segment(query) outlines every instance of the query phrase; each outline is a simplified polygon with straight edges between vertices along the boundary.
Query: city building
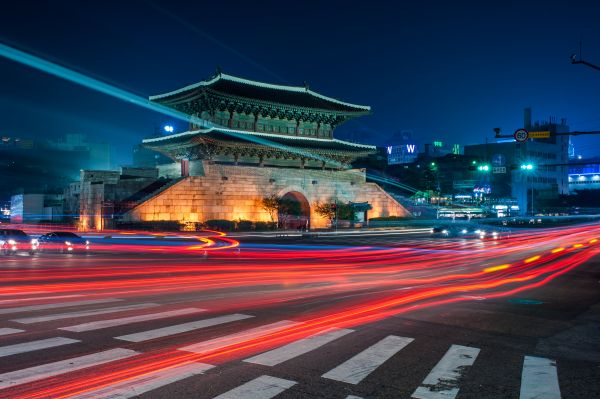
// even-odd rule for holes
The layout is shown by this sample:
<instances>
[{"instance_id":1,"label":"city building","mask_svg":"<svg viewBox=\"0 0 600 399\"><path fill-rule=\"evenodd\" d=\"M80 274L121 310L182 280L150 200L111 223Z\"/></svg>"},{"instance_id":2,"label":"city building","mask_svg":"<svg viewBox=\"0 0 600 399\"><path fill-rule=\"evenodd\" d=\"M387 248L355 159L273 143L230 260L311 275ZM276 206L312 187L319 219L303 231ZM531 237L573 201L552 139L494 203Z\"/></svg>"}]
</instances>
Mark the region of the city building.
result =
<instances>
[{"instance_id":1,"label":"city building","mask_svg":"<svg viewBox=\"0 0 600 399\"><path fill-rule=\"evenodd\" d=\"M407 164L413 162L417 159L422 144L413 138L414 134L412 130L401 130L390 137L386 141L385 147L387 156L388 163L389 165L402 164Z\"/></svg>"},{"instance_id":2,"label":"city building","mask_svg":"<svg viewBox=\"0 0 600 399\"><path fill-rule=\"evenodd\" d=\"M511 139L500 142L465 146L465 155L481 159L484 164L481 171L483 184L476 188L488 197L498 199L514 199L522 213L528 213L535 212L535 202L550 199L555 199L560 195L569 193L568 171L569 141L569 135L556 135L556 133L568 133L569 129L564 118L559 122L552 118L546 122L531 123L531 110L526 108L524 124L525 129L531 132L549 132L549 138L530 139L524 142L517 142Z\"/></svg>"},{"instance_id":3,"label":"city building","mask_svg":"<svg viewBox=\"0 0 600 399\"><path fill-rule=\"evenodd\" d=\"M103 143L93 143L88 141L84 135L70 134L58 140L40 139L32 139L10 136L2 136L0 143L0 195L0 201L7 201L15 194L60 194L69 183L78 179L80 169L86 169L97 168L106 169L110 168L110 145Z\"/></svg>"},{"instance_id":4,"label":"city building","mask_svg":"<svg viewBox=\"0 0 600 399\"><path fill-rule=\"evenodd\" d=\"M63 216L63 196L60 194L18 194L11 196L10 209L10 223L23 223L52 222L61 221Z\"/></svg>"},{"instance_id":5,"label":"city building","mask_svg":"<svg viewBox=\"0 0 600 399\"><path fill-rule=\"evenodd\" d=\"M593 190L600 189L600 157L595 158L581 159L571 159L569 167L568 183L569 189L569 193L573 194L580 190Z\"/></svg>"},{"instance_id":6,"label":"city building","mask_svg":"<svg viewBox=\"0 0 600 399\"><path fill-rule=\"evenodd\" d=\"M254 81L217 72L212 78L171 92L150 97L152 101L191 115L189 131L143 140L144 147L168 155L173 163L158 166L159 176L170 182L168 186L141 198L122 216L123 221L175 221L183 223L195 223L213 219L269 221L272 216L261 205L261 199L273 195L300 203L301 217L310 227L325 227L328 221L315 211L315 203L333 201L369 204L368 217L407 215L407 211L376 184L366 182L365 170L349 168L352 161L376 152L374 146L343 141L333 138L334 128L349 119L370 113L370 107L353 104L322 95L307 88L278 85ZM80 195L82 204L92 203L96 211L81 214L86 223L98 216L99 203L106 199L89 199L96 194L88 193L83 186L88 184L84 176Z\"/></svg>"},{"instance_id":7,"label":"city building","mask_svg":"<svg viewBox=\"0 0 600 399\"><path fill-rule=\"evenodd\" d=\"M440 140L435 140L430 143L426 143L420 140L415 139L412 131L408 130L404 130L397 134L393 135L390 139L387 140L386 149L389 165L402 164L409 164L418 160L420 155L429 158L439 158L450 154L459 155L463 153L463 146L459 144L453 144Z\"/></svg>"}]
</instances>

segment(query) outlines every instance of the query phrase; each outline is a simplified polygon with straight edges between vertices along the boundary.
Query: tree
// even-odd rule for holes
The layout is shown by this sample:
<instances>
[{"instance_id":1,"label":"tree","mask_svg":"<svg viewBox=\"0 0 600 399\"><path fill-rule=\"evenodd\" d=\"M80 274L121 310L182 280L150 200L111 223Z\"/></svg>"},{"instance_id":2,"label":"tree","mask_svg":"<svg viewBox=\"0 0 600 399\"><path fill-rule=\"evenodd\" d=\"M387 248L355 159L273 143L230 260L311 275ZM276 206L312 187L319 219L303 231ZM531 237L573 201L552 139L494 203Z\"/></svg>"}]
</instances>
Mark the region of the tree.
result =
<instances>
[{"instance_id":1,"label":"tree","mask_svg":"<svg viewBox=\"0 0 600 399\"><path fill-rule=\"evenodd\" d=\"M268 212L270 216L272 222L275 222L275 214L279 211L281 198L275 194L270 195L262 198L261 203L261 208Z\"/></svg>"},{"instance_id":2,"label":"tree","mask_svg":"<svg viewBox=\"0 0 600 399\"><path fill-rule=\"evenodd\" d=\"M355 222L356 221L356 217L354 209L349 203L338 203L337 206L337 216L339 220L346 220L351 222Z\"/></svg>"},{"instance_id":3,"label":"tree","mask_svg":"<svg viewBox=\"0 0 600 399\"><path fill-rule=\"evenodd\" d=\"M329 220L331 224L335 218L336 214L336 210L334 206L333 201L325 202L321 202L317 201L314 205L314 209L317 214L322 217Z\"/></svg>"}]
</instances>

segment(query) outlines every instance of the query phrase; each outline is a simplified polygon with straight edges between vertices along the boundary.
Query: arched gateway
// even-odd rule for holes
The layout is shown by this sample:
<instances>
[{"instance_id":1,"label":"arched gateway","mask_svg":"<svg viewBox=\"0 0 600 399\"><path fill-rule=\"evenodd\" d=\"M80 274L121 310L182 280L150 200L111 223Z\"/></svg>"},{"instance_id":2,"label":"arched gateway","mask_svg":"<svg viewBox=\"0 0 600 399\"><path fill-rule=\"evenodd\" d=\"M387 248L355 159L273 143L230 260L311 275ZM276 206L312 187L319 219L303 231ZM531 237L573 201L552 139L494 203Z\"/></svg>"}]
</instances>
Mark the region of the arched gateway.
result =
<instances>
[{"instance_id":1,"label":"arched gateway","mask_svg":"<svg viewBox=\"0 0 600 399\"><path fill-rule=\"evenodd\" d=\"M310 227L310 205L306 197L301 193L297 191L290 191L281 196L282 207L282 211L279 215L280 226L287 229L304 229L308 230Z\"/></svg>"}]
</instances>

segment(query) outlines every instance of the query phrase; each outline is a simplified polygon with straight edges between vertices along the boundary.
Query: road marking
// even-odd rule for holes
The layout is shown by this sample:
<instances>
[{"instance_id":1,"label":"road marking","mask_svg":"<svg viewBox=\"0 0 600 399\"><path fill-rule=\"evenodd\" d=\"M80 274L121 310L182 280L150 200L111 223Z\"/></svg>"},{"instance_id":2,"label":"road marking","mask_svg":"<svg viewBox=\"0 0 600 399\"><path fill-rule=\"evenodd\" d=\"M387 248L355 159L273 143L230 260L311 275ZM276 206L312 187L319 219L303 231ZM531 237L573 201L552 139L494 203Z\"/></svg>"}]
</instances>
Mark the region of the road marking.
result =
<instances>
[{"instance_id":1,"label":"road marking","mask_svg":"<svg viewBox=\"0 0 600 399\"><path fill-rule=\"evenodd\" d=\"M264 375L233 389L214 398L215 399L270 399L296 384L297 382Z\"/></svg>"},{"instance_id":2,"label":"road marking","mask_svg":"<svg viewBox=\"0 0 600 399\"><path fill-rule=\"evenodd\" d=\"M328 343L354 331L349 329L341 329L333 328L283 346L244 360L246 362L268 366L273 366L291 359L316 349Z\"/></svg>"},{"instance_id":3,"label":"road marking","mask_svg":"<svg viewBox=\"0 0 600 399\"><path fill-rule=\"evenodd\" d=\"M560 399L561 397L557 374L556 361L545 358L529 356L525 356L524 360L521 380L520 399L532 399L536 398L553 399Z\"/></svg>"},{"instance_id":4,"label":"road marking","mask_svg":"<svg viewBox=\"0 0 600 399\"><path fill-rule=\"evenodd\" d=\"M90 331L129 324L140 322L184 315L206 311L205 309L191 308L184 308L175 310L141 315L128 317L91 322L65 327L58 328L61 330L76 332L81 332Z\"/></svg>"},{"instance_id":5,"label":"road marking","mask_svg":"<svg viewBox=\"0 0 600 399\"><path fill-rule=\"evenodd\" d=\"M78 312L73 312L48 315L44 316L32 317L17 319L11 320L23 324L29 324L71 318L77 318L111 313L115 313L130 310L141 309L159 306L159 304L153 303L143 303L141 304L129 305L117 307L107 308Z\"/></svg>"},{"instance_id":6,"label":"road marking","mask_svg":"<svg viewBox=\"0 0 600 399\"><path fill-rule=\"evenodd\" d=\"M117 348L101 352L82 356L55 362L6 373L0 375L0 389L18 385L51 377L102 364L130 357L140 353L127 349Z\"/></svg>"},{"instance_id":7,"label":"road marking","mask_svg":"<svg viewBox=\"0 0 600 399\"><path fill-rule=\"evenodd\" d=\"M358 384L371 373L386 361L414 340L412 338L400 337L391 335L385 338L323 375L322 377L352 384Z\"/></svg>"},{"instance_id":8,"label":"road marking","mask_svg":"<svg viewBox=\"0 0 600 399\"><path fill-rule=\"evenodd\" d=\"M181 366L165 369L143 374L113 385L88 392L67 397L70 399L120 399L137 398L142 394L192 376L201 374L215 366L202 363L188 363Z\"/></svg>"},{"instance_id":9,"label":"road marking","mask_svg":"<svg viewBox=\"0 0 600 399\"><path fill-rule=\"evenodd\" d=\"M76 301L56 303L39 305L12 307L14 308L6 308L0 309L0 314L20 313L32 311L52 309L56 308L67 307L81 306L95 304L114 302L118 301L122 301L122 299L112 298L106 298L108 299L103 299L80 301Z\"/></svg>"},{"instance_id":10,"label":"road marking","mask_svg":"<svg viewBox=\"0 0 600 399\"><path fill-rule=\"evenodd\" d=\"M25 331L23 330L11 328L0 328L0 336L13 334L23 332Z\"/></svg>"},{"instance_id":11,"label":"road marking","mask_svg":"<svg viewBox=\"0 0 600 399\"><path fill-rule=\"evenodd\" d=\"M357 396L353 395L349 395L345 398L348 399L362 399L364 398Z\"/></svg>"},{"instance_id":12,"label":"road marking","mask_svg":"<svg viewBox=\"0 0 600 399\"><path fill-rule=\"evenodd\" d=\"M181 324L132 334L115 337L117 339L133 342L140 342L172 335L204 328L254 317L249 315L239 314L231 314L233 315L228 315Z\"/></svg>"},{"instance_id":13,"label":"road marking","mask_svg":"<svg viewBox=\"0 0 600 399\"><path fill-rule=\"evenodd\" d=\"M29 302L38 300L57 299L61 299L78 297L82 297L84 295L80 295L78 294L76 295L70 295L52 296L40 297L20 298L16 298L4 300L0 300L0 305L5 304L16 303Z\"/></svg>"},{"instance_id":14,"label":"road marking","mask_svg":"<svg viewBox=\"0 0 600 399\"><path fill-rule=\"evenodd\" d=\"M452 345L451 347L433 369L413 394L412 397L419 399L454 399L458 393L460 380L466 369L472 365L479 353L480 349L476 348L457 345Z\"/></svg>"},{"instance_id":15,"label":"road marking","mask_svg":"<svg viewBox=\"0 0 600 399\"><path fill-rule=\"evenodd\" d=\"M302 323L285 320L283 321L277 322L242 331L242 332L232 334L206 341L179 348L179 350L196 353L204 353L209 352L242 342L250 340L288 328Z\"/></svg>"},{"instance_id":16,"label":"road marking","mask_svg":"<svg viewBox=\"0 0 600 399\"><path fill-rule=\"evenodd\" d=\"M52 338L27 342L19 344L12 345L0 347L0 357L8 356L37 350L55 347L80 342L79 340L61 337L56 337Z\"/></svg>"}]
</instances>

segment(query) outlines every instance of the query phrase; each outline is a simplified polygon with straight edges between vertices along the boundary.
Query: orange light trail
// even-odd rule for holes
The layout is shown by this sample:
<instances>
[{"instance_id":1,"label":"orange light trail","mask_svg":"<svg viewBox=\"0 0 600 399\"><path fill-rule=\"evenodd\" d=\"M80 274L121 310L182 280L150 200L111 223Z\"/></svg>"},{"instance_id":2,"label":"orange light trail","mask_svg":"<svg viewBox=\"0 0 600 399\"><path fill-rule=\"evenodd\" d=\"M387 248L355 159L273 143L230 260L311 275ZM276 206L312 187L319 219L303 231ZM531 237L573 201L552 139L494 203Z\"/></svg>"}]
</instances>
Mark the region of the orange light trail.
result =
<instances>
[{"instance_id":1,"label":"orange light trail","mask_svg":"<svg viewBox=\"0 0 600 399\"><path fill-rule=\"evenodd\" d=\"M328 297L337 299L314 306L311 313L299 312L288 319L301 323L282 330L247 339L203 354L188 353L177 350L182 344L144 353L113 365L96 367L93 373L80 376L66 375L11 388L11 398L18 399L68 398L193 362L209 362L215 365L274 348L334 327L345 328L371 323L399 314L481 298L486 299L508 296L540 287L588 261L599 253L598 246L580 244L582 240L591 244L597 243L598 227L585 226L528 233L526 245L521 234L499 242L444 243L441 249L422 241L416 245L392 247L362 247L354 248L308 247L299 249L270 246L246 247L220 233L196 238L201 245L150 246L182 256L167 266L161 264L161 257L152 258L152 267L143 263L129 264L126 256L116 262L111 258L110 268L96 268L97 259L90 259L90 265L64 271L53 265L26 272L2 268L2 287L14 296L37 292L58 294L83 292L98 297L127 294L133 297L188 292L208 293L213 291L235 288L240 295L209 300L211 309L218 312L242 307L247 310ZM215 253L198 264L197 253L213 247ZM134 250L135 244L115 246L125 252ZM235 248L242 248L239 253L230 252ZM137 250L148 250L143 246L137 245ZM71 281L61 281L68 275ZM203 304L198 298L194 303Z\"/></svg>"}]
</instances>

